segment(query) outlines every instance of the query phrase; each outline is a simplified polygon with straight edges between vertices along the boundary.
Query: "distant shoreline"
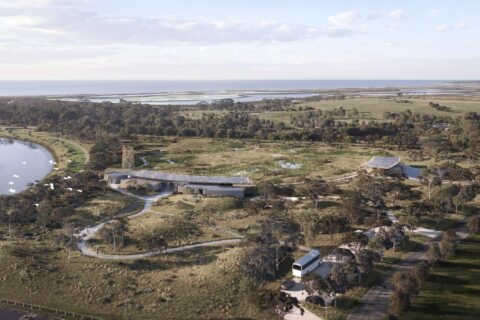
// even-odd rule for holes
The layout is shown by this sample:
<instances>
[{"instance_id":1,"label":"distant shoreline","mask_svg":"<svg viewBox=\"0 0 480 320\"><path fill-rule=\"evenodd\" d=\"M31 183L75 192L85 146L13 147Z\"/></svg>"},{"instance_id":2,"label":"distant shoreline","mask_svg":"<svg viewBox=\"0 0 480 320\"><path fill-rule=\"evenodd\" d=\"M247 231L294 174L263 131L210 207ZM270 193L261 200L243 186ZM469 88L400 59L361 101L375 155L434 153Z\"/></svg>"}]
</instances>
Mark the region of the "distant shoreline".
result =
<instances>
[{"instance_id":1,"label":"distant shoreline","mask_svg":"<svg viewBox=\"0 0 480 320\"><path fill-rule=\"evenodd\" d=\"M262 81L52 81L0 82L0 96L16 98L23 97L39 97L54 100L77 102L91 102L96 103L109 102L113 103L126 102L139 104L162 105L195 105L201 103L211 103L218 100L231 99L236 102L254 102L266 99L303 99L318 95L326 96L343 95L366 97L386 97L400 95L408 96L417 95L427 96L444 95L480 96L480 81L468 80L352 80L264 80Z\"/></svg>"}]
</instances>

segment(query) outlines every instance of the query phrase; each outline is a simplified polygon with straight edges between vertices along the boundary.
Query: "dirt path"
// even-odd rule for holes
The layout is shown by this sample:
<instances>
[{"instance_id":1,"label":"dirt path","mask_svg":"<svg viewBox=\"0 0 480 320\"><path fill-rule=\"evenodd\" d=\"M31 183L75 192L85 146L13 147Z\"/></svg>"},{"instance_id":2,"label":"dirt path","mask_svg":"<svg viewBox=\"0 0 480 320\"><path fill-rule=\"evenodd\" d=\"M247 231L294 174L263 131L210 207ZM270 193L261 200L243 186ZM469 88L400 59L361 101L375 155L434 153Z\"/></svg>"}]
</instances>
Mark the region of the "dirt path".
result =
<instances>
[{"instance_id":1,"label":"dirt path","mask_svg":"<svg viewBox=\"0 0 480 320\"><path fill-rule=\"evenodd\" d=\"M388 312L388 300L393 291L391 280L393 273L400 271L406 271L410 269L421 260L425 260L428 249L428 245L425 245L420 251L412 253L406 258L398 263L389 271L385 273L383 282L379 285L373 287L364 295L360 301L361 305L352 310L346 320L384 320ZM458 241L463 240L469 236L464 223L456 227L455 229ZM437 239L430 241L435 242L439 240L437 236Z\"/></svg>"},{"instance_id":2,"label":"dirt path","mask_svg":"<svg viewBox=\"0 0 480 320\"><path fill-rule=\"evenodd\" d=\"M124 255L113 255L100 253L88 247L87 244L88 240L92 239L96 234L108 221L94 226L85 228L78 233L79 241L77 244L78 248L84 255L100 259L109 260L131 260L144 258L166 253L176 252L189 250L200 247L231 245L239 243L242 239L242 236L232 232L228 232L237 238L203 242L195 244L169 248L165 250L152 251L143 253ZM115 189L123 194L142 200L144 203L143 209L138 213L128 216L128 219L136 219L150 212L153 205L158 199L171 195L171 193L164 193L153 196L143 196L135 195L124 190ZM153 211L158 214L165 215L171 215L154 211Z\"/></svg>"}]
</instances>

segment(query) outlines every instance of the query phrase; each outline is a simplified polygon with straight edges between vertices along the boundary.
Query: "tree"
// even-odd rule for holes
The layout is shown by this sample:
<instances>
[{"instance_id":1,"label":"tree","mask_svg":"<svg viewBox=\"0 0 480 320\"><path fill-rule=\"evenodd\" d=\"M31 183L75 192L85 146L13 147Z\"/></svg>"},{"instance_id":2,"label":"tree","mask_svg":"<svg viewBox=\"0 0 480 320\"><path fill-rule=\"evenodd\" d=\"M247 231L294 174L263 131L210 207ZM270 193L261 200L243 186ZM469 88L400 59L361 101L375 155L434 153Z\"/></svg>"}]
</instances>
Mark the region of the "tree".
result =
<instances>
[{"instance_id":1,"label":"tree","mask_svg":"<svg viewBox=\"0 0 480 320\"><path fill-rule=\"evenodd\" d=\"M326 307L330 301L335 297L335 289L332 285L333 281L331 282L316 274L312 273L301 279L304 284L306 290L309 295L318 295L322 297L325 302ZM326 314L328 318L328 313L326 308Z\"/></svg>"},{"instance_id":2,"label":"tree","mask_svg":"<svg viewBox=\"0 0 480 320\"><path fill-rule=\"evenodd\" d=\"M453 255L455 254L456 246L456 235L454 231L452 230L448 230L443 233L442 241L441 239L439 246L439 247L441 255L443 259L447 259Z\"/></svg>"},{"instance_id":3,"label":"tree","mask_svg":"<svg viewBox=\"0 0 480 320\"><path fill-rule=\"evenodd\" d=\"M51 213L53 209L49 201L48 200L44 200L39 203L39 204L37 208L38 215L37 219L37 223L41 225L44 234L46 229L47 225L49 225L51 220L50 217Z\"/></svg>"},{"instance_id":4,"label":"tree","mask_svg":"<svg viewBox=\"0 0 480 320\"><path fill-rule=\"evenodd\" d=\"M468 218L467 223L467 227L471 236L479 232L480 228L480 216L476 215L477 216L472 216Z\"/></svg>"},{"instance_id":5,"label":"tree","mask_svg":"<svg viewBox=\"0 0 480 320\"><path fill-rule=\"evenodd\" d=\"M422 216L432 211L430 205L425 202L419 202L415 201L417 202L411 202L404 210L405 215L401 221L409 227L410 231L416 230L415 229L418 224L418 223Z\"/></svg>"},{"instance_id":6,"label":"tree","mask_svg":"<svg viewBox=\"0 0 480 320\"><path fill-rule=\"evenodd\" d=\"M392 295L389 298L389 314L390 314L396 317L403 315L410 305L410 297L402 292L394 291Z\"/></svg>"},{"instance_id":7,"label":"tree","mask_svg":"<svg viewBox=\"0 0 480 320\"><path fill-rule=\"evenodd\" d=\"M75 229L74 224L70 223L64 225L62 234L57 238L57 243L61 244L67 251L67 263L70 263L71 255L71 251L76 249L77 247L78 239L75 235Z\"/></svg>"},{"instance_id":8,"label":"tree","mask_svg":"<svg viewBox=\"0 0 480 320\"><path fill-rule=\"evenodd\" d=\"M359 221L362 212L361 209L363 202L363 198L360 192L352 191L347 193L341 205L341 209L345 214L348 218L350 224L353 224Z\"/></svg>"},{"instance_id":9,"label":"tree","mask_svg":"<svg viewBox=\"0 0 480 320\"><path fill-rule=\"evenodd\" d=\"M141 243L145 246L151 251L157 251L162 250L166 251L168 247L168 241L166 240L162 230L155 230L150 233L146 235L145 234L141 240Z\"/></svg>"},{"instance_id":10,"label":"tree","mask_svg":"<svg viewBox=\"0 0 480 320\"><path fill-rule=\"evenodd\" d=\"M463 206L470 201L474 200L476 196L476 190L470 186L465 186L467 187L461 187L460 190L457 195L453 197L453 202L455 206L455 211L458 215L458 207Z\"/></svg>"},{"instance_id":11,"label":"tree","mask_svg":"<svg viewBox=\"0 0 480 320\"><path fill-rule=\"evenodd\" d=\"M428 267L426 263L422 261L414 266L411 270L411 274L412 276L416 281L420 287L423 285L426 280L428 276Z\"/></svg>"},{"instance_id":12,"label":"tree","mask_svg":"<svg viewBox=\"0 0 480 320\"><path fill-rule=\"evenodd\" d=\"M440 186L442 182L440 178L438 173L438 169L434 168L427 168L422 171L422 176L421 174L420 180L423 184L427 186L427 189L428 199L431 200L431 196L432 192L434 186Z\"/></svg>"},{"instance_id":13,"label":"tree","mask_svg":"<svg viewBox=\"0 0 480 320\"><path fill-rule=\"evenodd\" d=\"M377 235L370 239L368 245L369 248L380 254L380 258L382 262L385 249L388 247L389 241L389 240L379 234L377 234Z\"/></svg>"},{"instance_id":14,"label":"tree","mask_svg":"<svg viewBox=\"0 0 480 320\"><path fill-rule=\"evenodd\" d=\"M335 292L345 292L348 287L348 276L347 265L345 264L334 264L331 270L330 276L332 288L333 288ZM335 306L336 304L336 298L335 300Z\"/></svg>"},{"instance_id":15,"label":"tree","mask_svg":"<svg viewBox=\"0 0 480 320\"><path fill-rule=\"evenodd\" d=\"M364 249L362 249L356 254L355 259L360 272L359 273L359 282L360 284L361 280L362 273L368 274L373 270L374 266L374 262L376 258L375 254L371 251Z\"/></svg>"},{"instance_id":16,"label":"tree","mask_svg":"<svg viewBox=\"0 0 480 320\"><path fill-rule=\"evenodd\" d=\"M392 282L395 291L400 292L406 295L410 296L417 295L419 292L419 284L416 280L411 274L411 273L407 271L402 271L404 272L397 272L393 274L392 278Z\"/></svg>"},{"instance_id":17,"label":"tree","mask_svg":"<svg viewBox=\"0 0 480 320\"><path fill-rule=\"evenodd\" d=\"M342 243L347 244L355 255L357 253L367 246L368 242L368 238L365 234L358 232L350 232L345 234L342 240Z\"/></svg>"},{"instance_id":18,"label":"tree","mask_svg":"<svg viewBox=\"0 0 480 320\"><path fill-rule=\"evenodd\" d=\"M393 251L395 251L398 244L404 240L405 238L404 232L403 230L403 226L397 223L394 224L394 225L386 230L386 237L387 235L389 241L392 243L393 247L392 246Z\"/></svg>"},{"instance_id":19,"label":"tree","mask_svg":"<svg viewBox=\"0 0 480 320\"><path fill-rule=\"evenodd\" d=\"M125 219L119 219L108 222L99 230L99 234L103 240L112 244L115 253L117 246L117 242L121 242L123 246L125 242L125 235L127 231L127 223Z\"/></svg>"},{"instance_id":20,"label":"tree","mask_svg":"<svg viewBox=\"0 0 480 320\"><path fill-rule=\"evenodd\" d=\"M330 236L330 242L333 242L333 236L336 232L337 234L348 225L348 223L345 218L339 215L333 214L328 214L320 217L318 224L321 231L321 232L328 233Z\"/></svg>"},{"instance_id":21,"label":"tree","mask_svg":"<svg viewBox=\"0 0 480 320\"><path fill-rule=\"evenodd\" d=\"M267 312L273 319L278 320L283 320L288 313L292 312L294 308L302 309L297 298L293 297L286 293L282 291L261 290L257 295L258 297L257 302L262 310Z\"/></svg>"},{"instance_id":22,"label":"tree","mask_svg":"<svg viewBox=\"0 0 480 320\"><path fill-rule=\"evenodd\" d=\"M302 196L309 197L315 205L315 209L319 208L318 207L318 201L320 196L328 194L334 192L334 187L328 184L325 180L318 178L306 181L305 185L299 190Z\"/></svg>"},{"instance_id":23,"label":"tree","mask_svg":"<svg viewBox=\"0 0 480 320\"><path fill-rule=\"evenodd\" d=\"M435 265L440 261L442 256L440 250L439 245L436 243L434 243L429 246L429 250L427 252L427 260L432 269L434 265Z\"/></svg>"}]
</instances>

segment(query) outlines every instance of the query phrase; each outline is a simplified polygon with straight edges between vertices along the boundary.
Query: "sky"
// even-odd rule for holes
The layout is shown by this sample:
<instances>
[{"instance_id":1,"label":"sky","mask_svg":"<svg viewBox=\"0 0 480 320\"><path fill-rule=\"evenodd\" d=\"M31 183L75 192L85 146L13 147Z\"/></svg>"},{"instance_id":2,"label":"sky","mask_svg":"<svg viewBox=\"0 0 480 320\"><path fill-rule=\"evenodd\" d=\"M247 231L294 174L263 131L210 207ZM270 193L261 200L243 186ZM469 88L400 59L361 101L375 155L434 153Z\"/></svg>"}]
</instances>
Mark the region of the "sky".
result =
<instances>
[{"instance_id":1,"label":"sky","mask_svg":"<svg viewBox=\"0 0 480 320\"><path fill-rule=\"evenodd\" d=\"M476 0L289 0L174 0L0 0L0 80L197 80L302 79L407 79L478 80L480 76L480 1Z\"/></svg>"}]
</instances>

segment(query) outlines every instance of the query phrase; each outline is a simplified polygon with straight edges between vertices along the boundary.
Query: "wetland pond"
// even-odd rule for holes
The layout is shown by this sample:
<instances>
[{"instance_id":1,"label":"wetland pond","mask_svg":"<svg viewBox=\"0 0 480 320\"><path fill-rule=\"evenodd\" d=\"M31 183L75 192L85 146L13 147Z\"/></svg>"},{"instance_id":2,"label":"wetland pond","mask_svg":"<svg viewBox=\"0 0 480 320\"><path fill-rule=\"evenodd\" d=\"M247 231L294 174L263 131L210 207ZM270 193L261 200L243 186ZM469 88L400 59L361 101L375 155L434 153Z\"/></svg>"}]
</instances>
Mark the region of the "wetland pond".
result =
<instances>
[{"instance_id":1,"label":"wetland pond","mask_svg":"<svg viewBox=\"0 0 480 320\"><path fill-rule=\"evenodd\" d=\"M34 184L38 183L52 171L55 161L53 156L46 148L34 143L5 138L0 138L0 195L12 195L24 191Z\"/></svg>"}]
</instances>

